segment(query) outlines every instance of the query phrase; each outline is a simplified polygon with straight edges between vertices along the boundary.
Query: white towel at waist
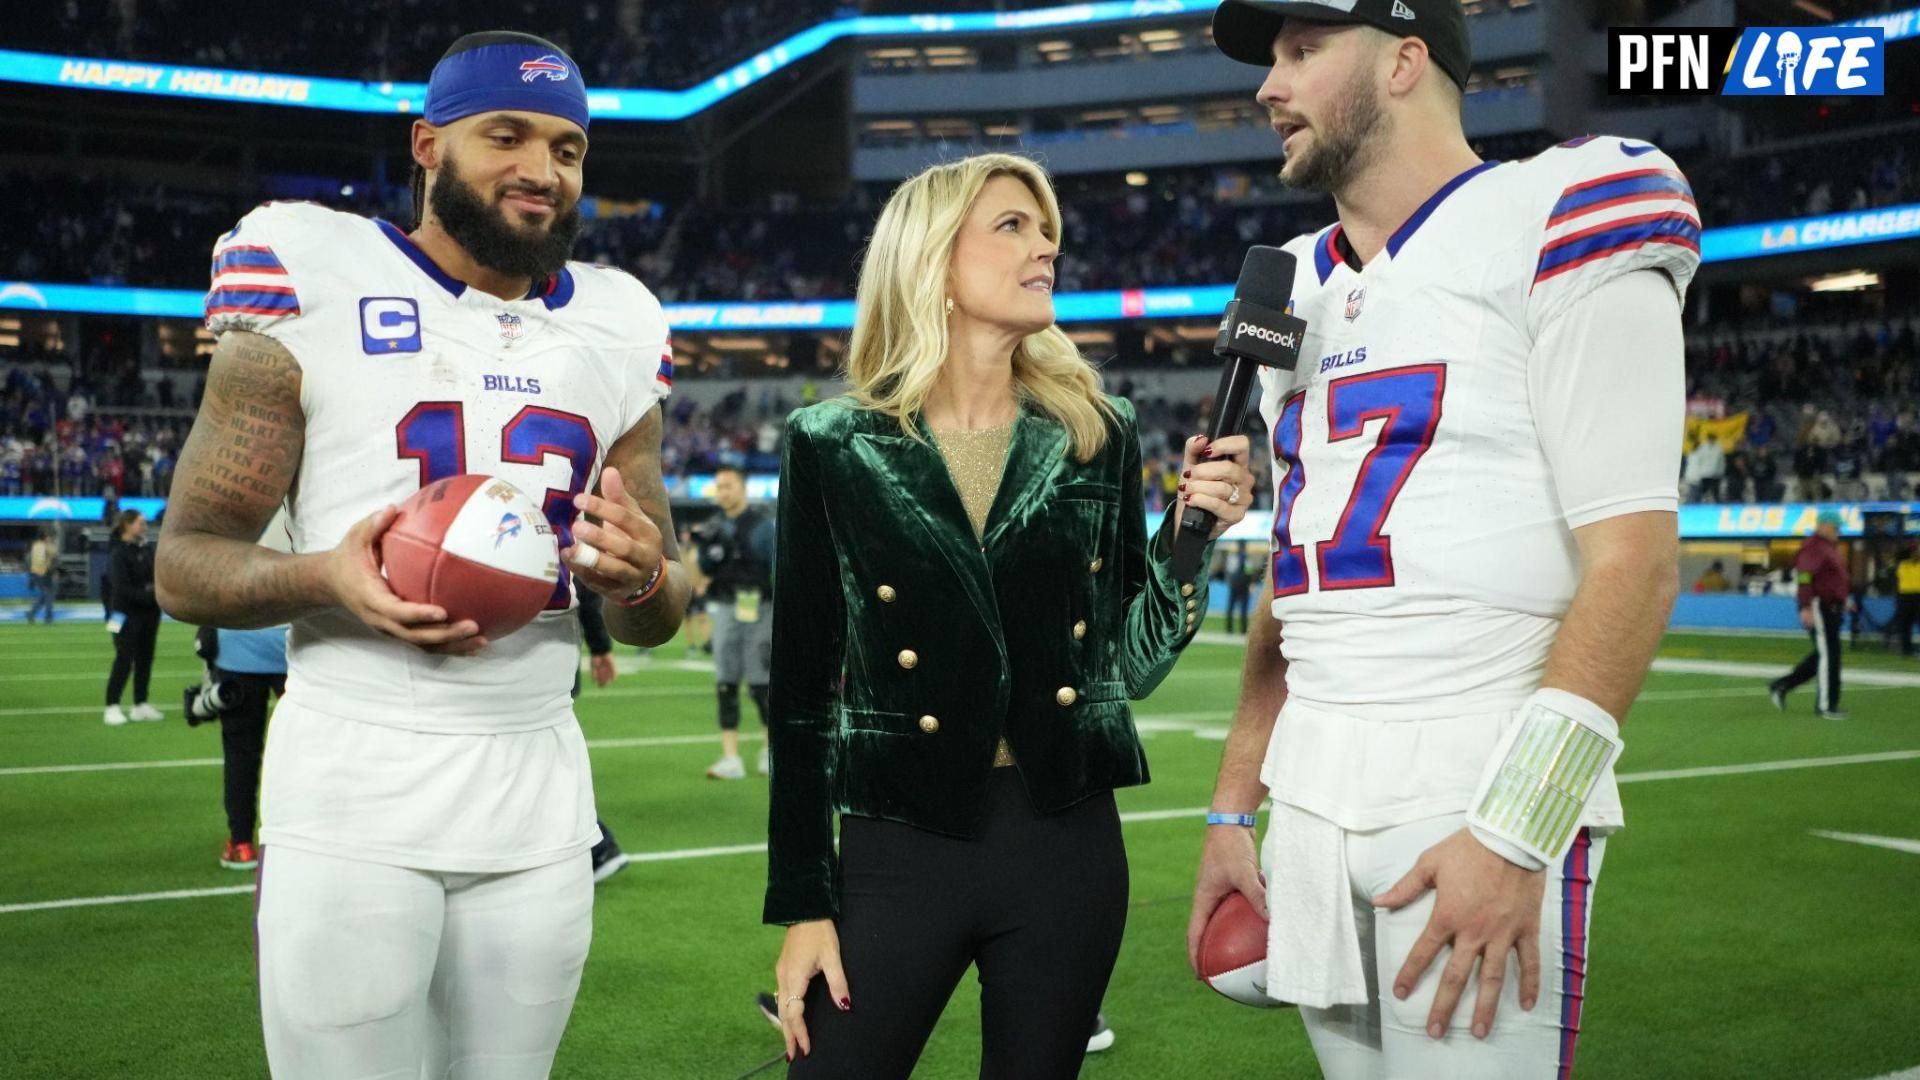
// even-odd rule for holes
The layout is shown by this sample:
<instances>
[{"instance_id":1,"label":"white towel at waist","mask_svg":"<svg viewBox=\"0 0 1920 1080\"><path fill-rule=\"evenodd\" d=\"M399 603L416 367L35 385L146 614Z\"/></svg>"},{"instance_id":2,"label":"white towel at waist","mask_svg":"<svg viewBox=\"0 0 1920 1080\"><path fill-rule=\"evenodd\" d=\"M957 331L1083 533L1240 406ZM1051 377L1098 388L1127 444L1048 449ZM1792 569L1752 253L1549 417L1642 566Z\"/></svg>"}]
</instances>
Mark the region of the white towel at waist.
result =
<instances>
[{"instance_id":1,"label":"white towel at waist","mask_svg":"<svg viewBox=\"0 0 1920 1080\"><path fill-rule=\"evenodd\" d=\"M1267 994L1276 1000L1320 1008L1341 1004L1366 1004L1368 994L1346 858L1343 829L1326 819L1284 803L1273 803L1261 856L1267 880L1269 925L1266 978Z\"/></svg>"}]
</instances>

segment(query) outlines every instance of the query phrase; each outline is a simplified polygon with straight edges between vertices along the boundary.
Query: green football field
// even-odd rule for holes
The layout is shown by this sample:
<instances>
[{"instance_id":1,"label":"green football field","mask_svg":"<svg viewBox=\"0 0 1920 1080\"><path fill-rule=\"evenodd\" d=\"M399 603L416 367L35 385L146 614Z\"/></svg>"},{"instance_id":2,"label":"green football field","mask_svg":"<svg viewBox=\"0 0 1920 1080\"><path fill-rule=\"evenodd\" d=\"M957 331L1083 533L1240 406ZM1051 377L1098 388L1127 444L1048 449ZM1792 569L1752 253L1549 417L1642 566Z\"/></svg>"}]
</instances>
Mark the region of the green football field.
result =
<instances>
[{"instance_id":1,"label":"green football field","mask_svg":"<svg viewBox=\"0 0 1920 1080\"><path fill-rule=\"evenodd\" d=\"M1587 1007L1576 1076L1868 1079L1920 1067L1920 665L1865 647L1849 654L1848 722L1819 721L1804 689L1783 716L1764 697L1764 679L1804 650L1793 638L1673 636L1628 723L1620 773L1630 826L1611 841L1595 897ZM97 621L42 627L0 623L0 1078L264 1078L253 978L250 877L218 867L224 828L217 728L188 728L180 718L180 688L199 678L186 627L164 627L153 695L167 722L105 728L99 708L111 645ZM602 814L639 862L599 888L593 951L555 1077L718 1078L779 1075L780 1039L751 1006L754 991L769 988L781 931L760 925L766 782L704 780L715 754L710 673L674 643L644 661L623 648L620 680L581 699ZM1317 1076L1297 1014L1237 1007L1197 984L1184 964L1184 932L1200 823L1237 686L1240 649L1211 633L1190 649L1158 695L1136 707L1155 782L1120 794L1132 867L1132 919L1106 1007L1118 1044L1088 1060L1083 1076L1099 1078L1256 1078ZM977 1076L978 995L971 977L958 990L916 1075L948 1079Z\"/></svg>"}]
</instances>

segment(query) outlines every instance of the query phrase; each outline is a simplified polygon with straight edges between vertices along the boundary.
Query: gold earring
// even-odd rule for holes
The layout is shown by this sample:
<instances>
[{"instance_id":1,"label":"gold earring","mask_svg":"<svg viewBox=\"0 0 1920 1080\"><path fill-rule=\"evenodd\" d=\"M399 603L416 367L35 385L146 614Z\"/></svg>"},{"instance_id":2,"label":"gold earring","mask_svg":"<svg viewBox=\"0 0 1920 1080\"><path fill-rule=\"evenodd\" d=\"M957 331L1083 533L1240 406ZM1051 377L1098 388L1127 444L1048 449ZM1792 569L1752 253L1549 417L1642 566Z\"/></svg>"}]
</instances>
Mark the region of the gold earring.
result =
<instances>
[{"instance_id":1,"label":"gold earring","mask_svg":"<svg viewBox=\"0 0 1920 1080\"><path fill-rule=\"evenodd\" d=\"M950 316L954 310L954 300L950 297L945 298L945 313Z\"/></svg>"}]
</instances>

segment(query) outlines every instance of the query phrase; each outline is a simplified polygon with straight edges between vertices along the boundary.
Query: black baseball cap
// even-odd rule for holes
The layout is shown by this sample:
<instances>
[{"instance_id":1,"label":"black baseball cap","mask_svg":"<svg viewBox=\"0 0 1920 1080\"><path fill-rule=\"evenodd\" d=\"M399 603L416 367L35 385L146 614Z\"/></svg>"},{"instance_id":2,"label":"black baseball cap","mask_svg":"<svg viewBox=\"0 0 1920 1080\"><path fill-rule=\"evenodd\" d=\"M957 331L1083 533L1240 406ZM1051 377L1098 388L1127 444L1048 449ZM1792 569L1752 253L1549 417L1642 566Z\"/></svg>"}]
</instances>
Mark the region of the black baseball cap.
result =
<instances>
[{"instance_id":1,"label":"black baseball cap","mask_svg":"<svg viewBox=\"0 0 1920 1080\"><path fill-rule=\"evenodd\" d=\"M1466 86L1470 64L1470 48L1464 12L1458 0L1225 0L1214 13L1212 26L1215 42L1223 53L1234 60L1265 68L1273 65L1272 44L1287 19L1330 24L1369 25L1397 37L1417 37L1426 43L1431 58L1461 89Z\"/></svg>"}]
</instances>

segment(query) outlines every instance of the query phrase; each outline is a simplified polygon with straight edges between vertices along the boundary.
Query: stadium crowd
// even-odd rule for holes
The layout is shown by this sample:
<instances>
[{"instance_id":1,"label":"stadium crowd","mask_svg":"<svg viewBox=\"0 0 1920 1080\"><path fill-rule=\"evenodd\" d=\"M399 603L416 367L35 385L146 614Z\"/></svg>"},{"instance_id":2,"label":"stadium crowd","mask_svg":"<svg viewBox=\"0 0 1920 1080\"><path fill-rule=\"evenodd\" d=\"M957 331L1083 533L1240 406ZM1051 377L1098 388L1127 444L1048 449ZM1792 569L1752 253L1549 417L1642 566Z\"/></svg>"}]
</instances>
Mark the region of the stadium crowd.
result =
<instances>
[{"instance_id":1,"label":"stadium crowd","mask_svg":"<svg viewBox=\"0 0 1920 1080\"><path fill-rule=\"evenodd\" d=\"M217 6L186 0L55 0L20 6L7 17L9 47L64 54L338 77L370 81L424 81L448 43L467 31L512 27L544 36L568 51L595 86L687 86L832 14L843 5L833 0L734 0L725 4L650 1L631 6L612 0L556 5L527 0L389 0L323 7ZM619 16L624 6L637 9L631 20Z\"/></svg>"},{"instance_id":2,"label":"stadium crowd","mask_svg":"<svg viewBox=\"0 0 1920 1080\"><path fill-rule=\"evenodd\" d=\"M1915 347L1918 319L1911 317L1858 323L1844 329L1808 330L1789 326L1704 332L1689 344L1689 400L1734 421L1727 440L1700 439L1684 460L1681 477L1690 499L1722 502L1912 497L1920 477L1920 348Z\"/></svg>"},{"instance_id":3,"label":"stadium crowd","mask_svg":"<svg viewBox=\"0 0 1920 1080\"><path fill-rule=\"evenodd\" d=\"M130 178L99 176L79 179L0 171L0 232L24 240L0 258L0 277L29 281L204 288L210 242L254 205L268 198L326 188L328 205L399 221L410 219L406 192L289 177L240 194L208 195ZM886 189L857 187L840 207L809 208L786 196L741 209L598 201L577 245L577 258L630 268L667 301L758 301L846 297L853 293L858 260ZM1245 247L1319 228L1333 217L1331 203L1283 197L1261 167L1200 167L1156 173L1145 186L1127 186L1116 179L1062 178L1064 241L1057 288L1070 291L1227 282L1235 278ZM1718 224L1886 206L1920 200L1920 155L1882 139L1826 147L1811 163L1780 154L1706 170L1693 177L1704 217ZM1495 156L1531 152L1536 146L1483 147Z\"/></svg>"},{"instance_id":4,"label":"stadium crowd","mask_svg":"<svg viewBox=\"0 0 1920 1080\"><path fill-rule=\"evenodd\" d=\"M1823 327L1717 327L1696 333L1688 349L1689 399L1699 410L1740 421L1729 438L1700 440L1682 464L1683 487L1690 499L1721 502L1913 496L1920 469L1920 316ZM0 355L0 494L96 493L109 488L119 495L164 495L198 393L184 394L174 378L141 379L137 363L98 351L77 365L65 357ZM777 472L784 418L791 410L832 392L829 383L741 380L725 395L680 395L669 399L663 451L664 474L671 477L710 473L723 464L758 473ZM1169 503L1177 490L1181 442L1206 425L1205 403L1167 397L1160 389L1135 382L1138 369L1115 365L1107 376L1110 389L1134 401L1140 418L1149 505L1157 509ZM1258 448L1267 443L1257 415L1251 420ZM1265 481L1269 455L1258 452L1254 464ZM1255 505L1265 507L1272 495L1263 481Z\"/></svg>"},{"instance_id":5,"label":"stadium crowd","mask_svg":"<svg viewBox=\"0 0 1920 1080\"><path fill-rule=\"evenodd\" d=\"M86 380L72 379L63 387L43 369L14 364L8 369L0 395L0 496L63 494L166 497L170 488L174 466L190 420L178 417L130 415L116 408L114 398L98 404L88 396Z\"/></svg>"}]
</instances>

